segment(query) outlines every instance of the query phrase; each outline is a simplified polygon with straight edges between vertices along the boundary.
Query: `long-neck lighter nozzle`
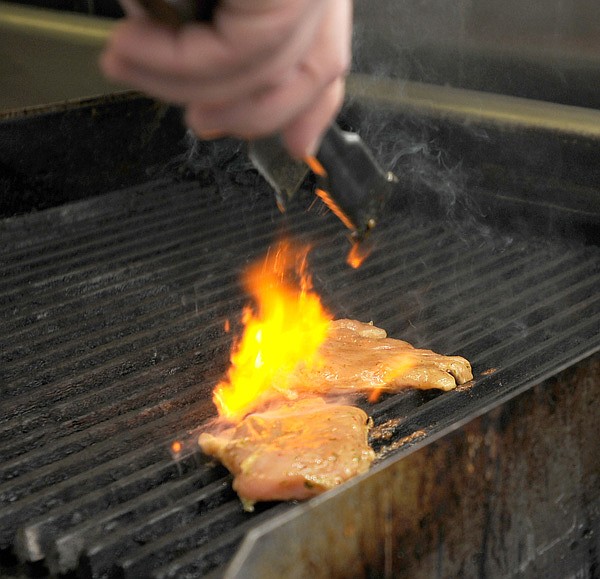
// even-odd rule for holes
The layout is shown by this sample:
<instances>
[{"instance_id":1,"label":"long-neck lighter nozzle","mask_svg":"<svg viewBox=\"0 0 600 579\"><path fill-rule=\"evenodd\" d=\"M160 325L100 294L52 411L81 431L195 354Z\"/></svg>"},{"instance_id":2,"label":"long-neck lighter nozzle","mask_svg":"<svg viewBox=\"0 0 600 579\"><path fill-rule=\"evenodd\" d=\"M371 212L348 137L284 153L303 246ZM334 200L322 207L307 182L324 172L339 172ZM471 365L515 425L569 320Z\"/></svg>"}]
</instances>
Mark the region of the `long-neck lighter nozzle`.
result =
<instances>
[{"instance_id":1,"label":"long-neck lighter nozzle","mask_svg":"<svg viewBox=\"0 0 600 579\"><path fill-rule=\"evenodd\" d=\"M316 158L307 159L308 164L318 177L317 193L330 208L351 231L351 238L355 246L351 254L364 255L365 251L359 248L380 219L384 207L391 195L398 180L394 174L381 168L372 154L358 134L341 130L336 124L332 124L323 139ZM362 260L350 258L348 262L358 263Z\"/></svg>"}]
</instances>

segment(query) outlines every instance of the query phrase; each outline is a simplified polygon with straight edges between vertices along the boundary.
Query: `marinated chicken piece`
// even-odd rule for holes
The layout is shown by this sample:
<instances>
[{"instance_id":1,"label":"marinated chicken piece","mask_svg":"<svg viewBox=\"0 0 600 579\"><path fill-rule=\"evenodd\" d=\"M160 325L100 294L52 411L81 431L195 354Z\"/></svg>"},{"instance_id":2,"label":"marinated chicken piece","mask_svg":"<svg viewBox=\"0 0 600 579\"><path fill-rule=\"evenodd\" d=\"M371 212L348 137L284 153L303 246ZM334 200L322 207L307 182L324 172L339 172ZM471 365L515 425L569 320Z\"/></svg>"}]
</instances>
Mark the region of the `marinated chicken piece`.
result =
<instances>
[{"instance_id":1,"label":"marinated chicken piece","mask_svg":"<svg viewBox=\"0 0 600 579\"><path fill-rule=\"evenodd\" d=\"M252 510L255 502L260 501L306 499L321 493L359 474L367 471L375 456L367 441L371 421L361 409L339 404L327 404L322 398L310 398L283 405L275 409L249 415L236 426L228 429L217 435L206 433L200 434L199 443L205 453L216 458L226 466L234 476L233 487L239 495L246 510Z\"/></svg>"},{"instance_id":2,"label":"marinated chicken piece","mask_svg":"<svg viewBox=\"0 0 600 579\"><path fill-rule=\"evenodd\" d=\"M347 319L340 319L331 322L330 330L326 339L319 349L323 361L318 367L309 369L300 367L295 371L298 386L309 385L311 391L320 395L330 392L378 390L392 392L408 387L423 389L437 388L446 391L466 382L473 378L471 367L467 360L459 356L444 356L429 350L417 349L408 343L400 340L389 338L384 330L373 325Z\"/></svg>"}]
</instances>

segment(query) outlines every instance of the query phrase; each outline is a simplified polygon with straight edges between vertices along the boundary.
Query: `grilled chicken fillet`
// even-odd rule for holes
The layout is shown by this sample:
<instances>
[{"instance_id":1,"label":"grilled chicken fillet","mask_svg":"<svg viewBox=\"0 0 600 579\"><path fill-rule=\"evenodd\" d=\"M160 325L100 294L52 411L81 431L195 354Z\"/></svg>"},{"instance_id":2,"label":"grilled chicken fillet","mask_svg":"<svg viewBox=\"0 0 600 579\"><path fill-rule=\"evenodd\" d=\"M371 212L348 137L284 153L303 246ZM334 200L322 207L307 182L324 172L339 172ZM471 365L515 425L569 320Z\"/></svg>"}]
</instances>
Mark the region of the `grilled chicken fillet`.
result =
<instances>
[{"instance_id":1,"label":"grilled chicken fillet","mask_svg":"<svg viewBox=\"0 0 600 579\"><path fill-rule=\"evenodd\" d=\"M471 367L467 360L459 356L444 356L429 350L415 348L407 342L387 337L386 331L373 325L349 319L340 319L331 322L327 338L318 351L322 357L321 363L315 368L307 369L299 366L296 371L296 380L299 385L309 384L312 392L322 395L329 392L368 392L376 389L392 392L408 387L423 389L437 388L446 391L466 382L473 378Z\"/></svg>"},{"instance_id":2,"label":"grilled chicken fillet","mask_svg":"<svg viewBox=\"0 0 600 579\"><path fill-rule=\"evenodd\" d=\"M200 434L199 443L205 453L216 458L226 466L234 476L233 487L239 495L246 510L252 510L253 504L258 501L305 499L316 495L368 470L375 456L366 439L371 422L363 410L356 407L338 404L327 404L322 398L312 398L284 404L275 409L249 415L236 426L228 429L217 435L206 433Z\"/></svg>"},{"instance_id":3,"label":"grilled chicken fillet","mask_svg":"<svg viewBox=\"0 0 600 579\"><path fill-rule=\"evenodd\" d=\"M326 402L315 396L380 391L392 392L408 387L449 390L472 379L471 366L467 360L458 356L443 356L429 350L417 349L404 341L388 338L384 329L353 320L341 319L332 322L326 339L319 349L319 364L310 368L298 366L283 389L277 383L256 404L281 404L275 409L248 414L238 425L217 434L203 433L198 440L202 450L222 462L234 476L233 486L248 511L258 501L305 499L314 496L368 470L375 456L367 441L370 422L366 414L356 407ZM312 397L297 399L299 392L303 392Z\"/></svg>"}]
</instances>

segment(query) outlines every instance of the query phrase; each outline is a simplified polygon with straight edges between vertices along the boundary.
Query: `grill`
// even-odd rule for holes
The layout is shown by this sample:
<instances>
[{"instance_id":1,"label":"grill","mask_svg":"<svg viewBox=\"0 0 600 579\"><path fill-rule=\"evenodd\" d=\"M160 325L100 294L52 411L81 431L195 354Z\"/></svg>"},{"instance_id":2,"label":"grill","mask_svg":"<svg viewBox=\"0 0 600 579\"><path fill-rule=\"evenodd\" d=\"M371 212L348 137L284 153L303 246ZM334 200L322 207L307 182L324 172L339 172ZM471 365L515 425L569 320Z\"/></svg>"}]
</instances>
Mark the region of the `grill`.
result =
<instances>
[{"instance_id":1,"label":"grill","mask_svg":"<svg viewBox=\"0 0 600 579\"><path fill-rule=\"evenodd\" d=\"M600 363L600 252L597 243L600 197L594 181L600 142L591 125L565 115L567 128L536 120L511 124L486 100L482 115L464 113L454 94L435 88L439 109L389 85L362 81L351 87L343 123L364 133L384 163L403 176L392 209L378 230L375 252L357 272L343 263L349 245L337 220L319 204L307 184L284 217L277 211L270 189L250 167L238 142L202 144L187 142L177 114L131 94L4 116L0 130L5 217L0 223L1 309L0 568L4 576L175 577L387 576L548 574L596 577L600 566L600 450L597 433ZM315 287L334 316L374 321L391 335L443 353L465 355L473 364L475 381L450 393L410 391L359 404L375 419L372 442L379 457L371 472L305 504L260 504L254 513L245 513L231 488L231 476L197 451L192 433L214 415L210 392L227 367L232 335L223 329L228 319L236 330L246 298L239 285L240 272L283 233L312 244L311 265ZM174 460L168 449L175 438L186 441L182 455ZM505 101L519 113L518 101Z\"/></svg>"}]
</instances>

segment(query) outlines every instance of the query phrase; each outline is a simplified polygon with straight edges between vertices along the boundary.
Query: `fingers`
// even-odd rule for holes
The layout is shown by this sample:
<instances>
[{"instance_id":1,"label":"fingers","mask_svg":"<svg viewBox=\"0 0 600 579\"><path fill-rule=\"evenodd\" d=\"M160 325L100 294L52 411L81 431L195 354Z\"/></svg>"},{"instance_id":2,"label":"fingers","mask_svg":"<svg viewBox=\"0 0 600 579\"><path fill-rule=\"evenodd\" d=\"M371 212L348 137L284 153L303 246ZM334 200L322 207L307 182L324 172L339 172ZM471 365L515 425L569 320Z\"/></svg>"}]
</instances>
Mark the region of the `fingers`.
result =
<instances>
[{"instance_id":1,"label":"fingers","mask_svg":"<svg viewBox=\"0 0 600 579\"><path fill-rule=\"evenodd\" d=\"M129 83L148 93L167 101L182 104L192 103L211 108L215 105L231 106L237 101L265 93L285 81L297 59L296 54L305 54L312 38L304 34L296 34L287 40L282 48L267 57L253 59L250 65L243 66L233 63L228 67L221 67L213 71L208 67L203 68L202 60L191 64L186 70L180 62L172 63L163 55L160 64L147 61L147 47L139 56L134 52L127 52L120 46L124 37L129 44L134 36L127 36L130 30L136 29L140 39L134 42L134 47L144 38L150 42L143 34L147 27L153 39L153 51L161 52L164 43L177 43L178 36L173 30L159 28L158 32L152 24L144 22L122 27L116 34L114 46L106 50L101 61L105 73L114 79ZM188 31L198 40L206 30L197 31L194 27ZM176 53L176 48L163 51ZM247 53L243 53L241 60L245 60ZM314 27L319 23L315 18Z\"/></svg>"},{"instance_id":2,"label":"fingers","mask_svg":"<svg viewBox=\"0 0 600 579\"><path fill-rule=\"evenodd\" d=\"M175 29L158 24L148 19L136 18L128 19L116 26L109 40L105 52L120 56L131 65L153 70L157 73L186 76L193 75L205 78L217 78L240 70L263 55L276 44L274 30L268 35L264 29L265 25L260 19L249 17L243 24L242 34L236 35L234 31L240 28L239 14L235 14L226 23L225 34L218 30L216 22L211 24L194 23Z\"/></svg>"},{"instance_id":3,"label":"fingers","mask_svg":"<svg viewBox=\"0 0 600 579\"><path fill-rule=\"evenodd\" d=\"M292 156L299 158L303 158L316 155L319 145L324 133L341 108L344 95L344 82L342 78L338 78L323 91L319 98L313 101L308 109L304 111L285 127L282 133L286 147Z\"/></svg>"},{"instance_id":4,"label":"fingers","mask_svg":"<svg viewBox=\"0 0 600 579\"><path fill-rule=\"evenodd\" d=\"M315 141L338 110L342 100L344 87L343 78L333 73L333 78L315 79L315 72L303 66L286 83L247 99L243 99L231 104L215 105L190 104L187 108L186 123L200 136L217 131L247 139L269 135L281 129L285 130L290 127L289 137L293 152L302 156L307 148ZM309 123L306 127L302 127L303 122Z\"/></svg>"},{"instance_id":5,"label":"fingers","mask_svg":"<svg viewBox=\"0 0 600 579\"><path fill-rule=\"evenodd\" d=\"M343 102L345 87L345 76L350 65L351 55L350 51L351 15L352 4L343 1L337 3L324 20L314 48L314 54L321 59L323 54L331 55L331 61L326 66L325 79L329 78L330 82L325 82L321 91L316 91L311 98L305 100L306 105L298 115L285 125L282 131L284 141L290 153L294 156L300 158L315 155L322 136L339 111ZM343 31L336 36L331 37L331 29Z\"/></svg>"},{"instance_id":6,"label":"fingers","mask_svg":"<svg viewBox=\"0 0 600 579\"><path fill-rule=\"evenodd\" d=\"M312 35L310 31L320 19L321 9L307 10L313 2L306 0L272 2L279 6L265 13L255 8L261 3L254 1L245 3L256 9L250 10L230 6L231 2L224 1L219 4L214 20L210 25L199 23L186 25L176 30L147 19L131 18L116 26L108 42L104 57L110 62L118 59L132 67L154 71L158 75L187 77L192 75L200 80L227 78L278 54L280 48L301 36L310 42ZM301 28L295 21L302 18Z\"/></svg>"},{"instance_id":7,"label":"fingers","mask_svg":"<svg viewBox=\"0 0 600 579\"><path fill-rule=\"evenodd\" d=\"M157 24L149 19L130 18L116 26L106 46L103 61L107 75L113 72L107 65L118 60L123 65L151 69L158 73L180 74L201 73L209 75L236 63L235 54L230 54L226 45L207 25L197 24L177 30Z\"/></svg>"},{"instance_id":8,"label":"fingers","mask_svg":"<svg viewBox=\"0 0 600 579\"><path fill-rule=\"evenodd\" d=\"M287 147L292 155L301 158L314 153L323 133L341 106L344 89L343 79L336 79L317 95L307 94L308 108L303 100L285 107L281 103L290 103L290 94L302 89L305 82L292 83L283 90L248 101L242 101L231 107L199 107L192 105L187 107L186 122L193 131L202 138L210 138L216 134L232 135L244 139L252 139L269 135L281 130Z\"/></svg>"},{"instance_id":9,"label":"fingers","mask_svg":"<svg viewBox=\"0 0 600 579\"><path fill-rule=\"evenodd\" d=\"M188 124L200 136L226 134L251 139L281 131L288 148L296 157L312 153L321 135L339 109L343 98L344 78L350 60L351 0L221 0L212 25L196 24L173 30L141 18L130 19L116 28L101 61L102 69L112 79L126 83L163 100L186 106Z\"/></svg>"},{"instance_id":10,"label":"fingers","mask_svg":"<svg viewBox=\"0 0 600 579\"><path fill-rule=\"evenodd\" d=\"M281 129L288 149L294 156L301 157L314 153L323 133L341 106L344 93L344 79L350 60L349 39L343 35L331 36L331 27L335 22L336 30L350 31L350 4L344 1L332 3L332 8L321 22L322 26L311 47L310 51L281 84L237 102L214 106L196 102L188 106L186 121L198 135L205 136L215 131L243 138L254 138L268 135Z\"/></svg>"}]
</instances>

